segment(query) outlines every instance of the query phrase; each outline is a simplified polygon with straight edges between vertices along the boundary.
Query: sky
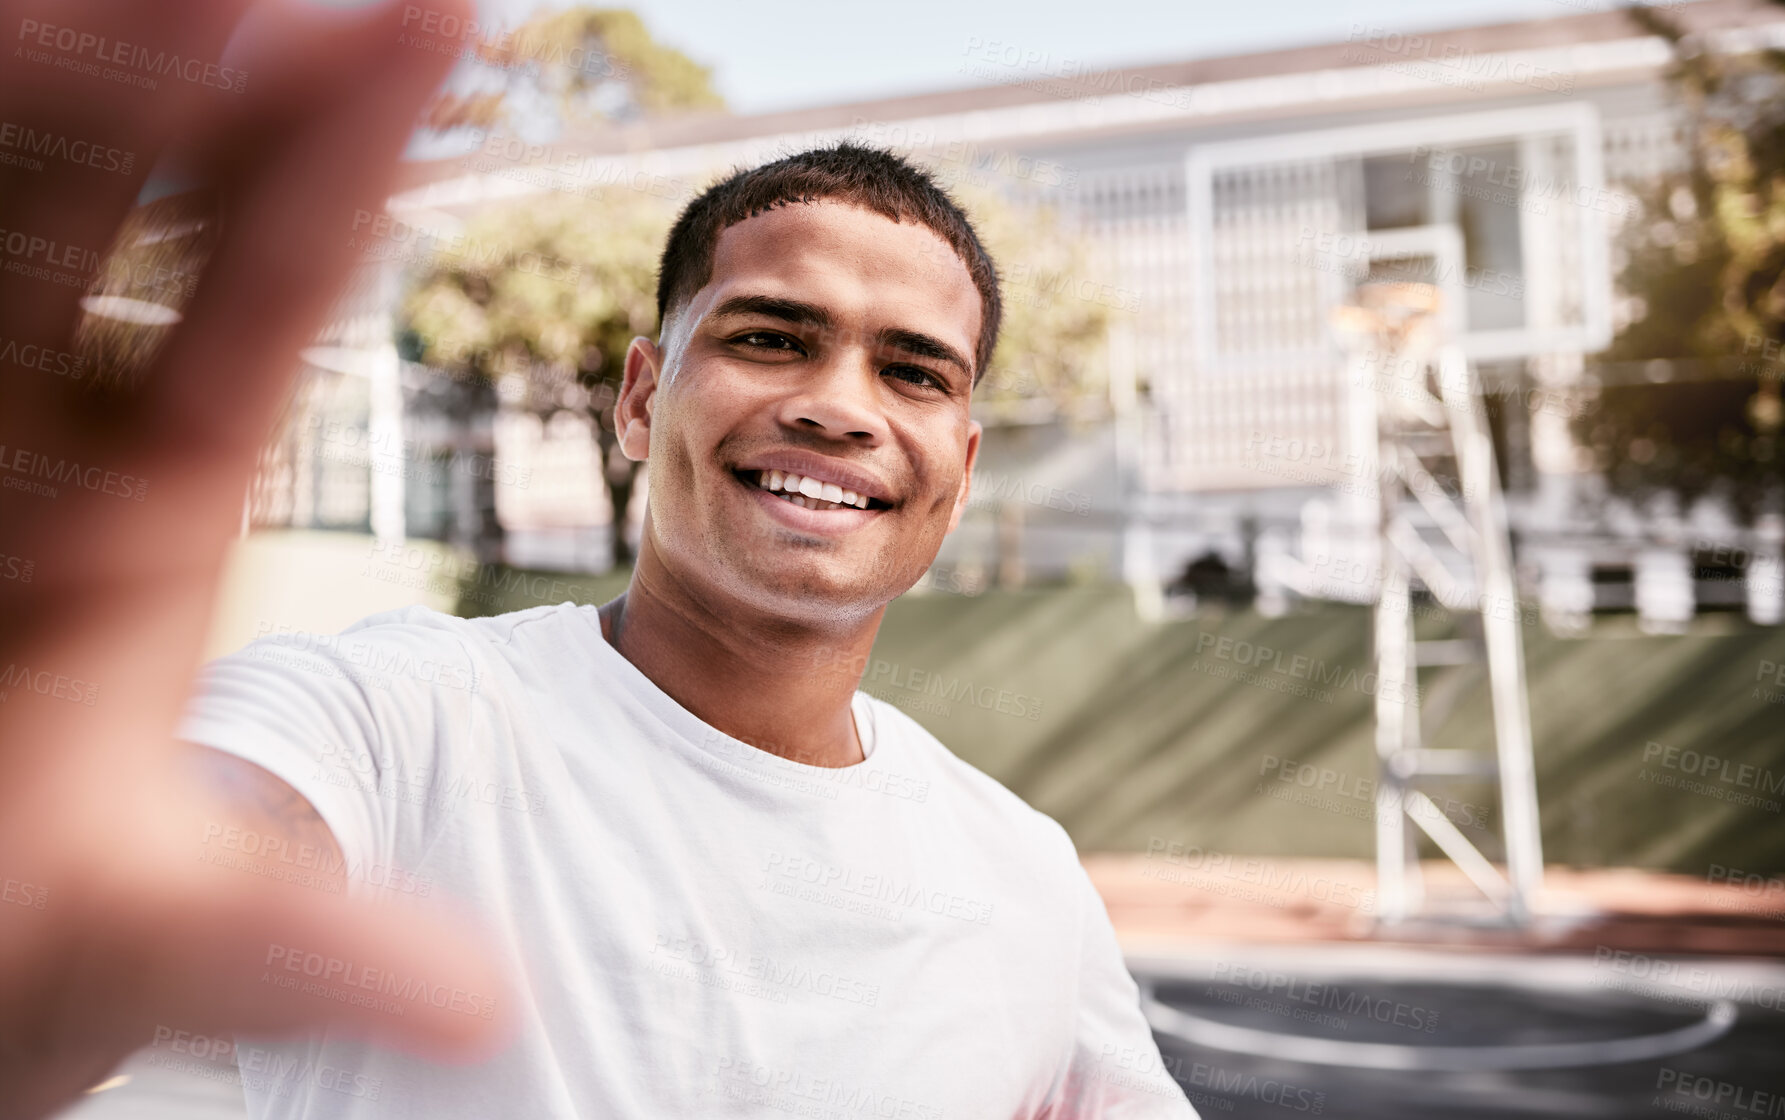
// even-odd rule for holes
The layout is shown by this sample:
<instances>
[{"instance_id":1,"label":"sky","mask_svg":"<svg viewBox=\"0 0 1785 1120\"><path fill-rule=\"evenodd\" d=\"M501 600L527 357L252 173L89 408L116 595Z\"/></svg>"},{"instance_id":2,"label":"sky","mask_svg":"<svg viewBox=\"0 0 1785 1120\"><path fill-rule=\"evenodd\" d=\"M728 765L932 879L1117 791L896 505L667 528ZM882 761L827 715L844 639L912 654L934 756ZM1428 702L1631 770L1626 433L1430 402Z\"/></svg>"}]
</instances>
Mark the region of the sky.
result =
<instances>
[{"instance_id":1,"label":"sky","mask_svg":"<svg viewBox=\"0 0 1785 1120\"><path fill-rule=\"evenodd\" d=\"M1012 80L1079 69L1136 65L1343 40L1361 29L1405 31L1567 16L1614 7L1614 0L1071 0L903 0L895 5L863 0L643 0L632 5L655 37L714 69L715 84L734 112L753 113L987 84L987 72ZM509 27L543 4L539 0L479 0L484 16ZM988 59L1017 58L1021 54L1032 67L988 65ZM595 0L605 5L622 5L625 0Z\"/></svg>"}]
</instances>

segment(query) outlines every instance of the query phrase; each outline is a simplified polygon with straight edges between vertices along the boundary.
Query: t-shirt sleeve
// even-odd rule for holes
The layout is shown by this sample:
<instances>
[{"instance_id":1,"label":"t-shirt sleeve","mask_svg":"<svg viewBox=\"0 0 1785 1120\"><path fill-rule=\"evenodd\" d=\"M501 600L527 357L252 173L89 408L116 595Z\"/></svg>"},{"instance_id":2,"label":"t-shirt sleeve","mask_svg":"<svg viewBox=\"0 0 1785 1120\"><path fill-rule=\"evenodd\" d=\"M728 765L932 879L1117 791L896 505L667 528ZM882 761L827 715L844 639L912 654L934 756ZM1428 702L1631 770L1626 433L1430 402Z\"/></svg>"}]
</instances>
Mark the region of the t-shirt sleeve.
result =
<instances>
[{"instance_id":1,"label":"t-shirt sleeve","mask_svg":"<svg viewBox=\"0 0 1785 1120\"><path fill-rule=\"evenodd\" d=\"M470 735L477 713L478 669L465 642L409 608L364 619L338 634L280 633L257 639L239 651L208 663L200 672L176 733L178 738L240 757L278 776L311 803L335 837L349 865L370 864L413 868L434 830L440 805L430 792L457 736Z\"/></svg>"},{"instance_id":2,"label":"t-shirt sleeve","mask_svg":"<svg viewBox=\"0 0 1785 1120\"><path fill-rule=\"evenodd\" d=\"M1166 1065L1141 1010L1139 988L1128 971L1101 896L1074 858L1082 918L1074 1038L1066 1072L1052 1106L1042 1114L1045 1120L1080 1120L1094 1116L1103 1120L1197 1120L1198 1115Z\"/></svg>"}]
</instances>

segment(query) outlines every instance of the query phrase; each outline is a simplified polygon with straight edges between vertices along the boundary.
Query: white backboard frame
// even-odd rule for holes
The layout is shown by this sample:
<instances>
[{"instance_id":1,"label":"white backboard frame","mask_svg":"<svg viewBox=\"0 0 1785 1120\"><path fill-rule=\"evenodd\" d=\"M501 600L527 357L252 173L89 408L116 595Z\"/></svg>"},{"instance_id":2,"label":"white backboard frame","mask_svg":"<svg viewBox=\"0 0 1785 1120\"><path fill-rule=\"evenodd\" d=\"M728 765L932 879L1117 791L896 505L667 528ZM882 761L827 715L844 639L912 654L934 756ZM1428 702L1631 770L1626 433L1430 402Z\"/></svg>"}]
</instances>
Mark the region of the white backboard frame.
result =
<instances>
[{"instance_id":1,"label":"white backboard frame","mask_svg":"<svg viewBox=\"0 0 1785 1120\"><path fill-rule=\"evenodd\" d=\"M1194 145L1186 157L1189 234L1191 243L1193 346L1199 367L1213 372L1229 362L1228 356L1215 350L1216 331L1213 182L1217 172L1231 168L1391 154L1424 148L1448 148L1501 141L1520 142L1563 134L1572 140L1571 183L1588 197L1604 199L1603 137L1599 110L1590 102L1574 101L1520 108L1435 116ZM1580 324L1466 332L1456 339L1470 359L1487 360L1566 351L1593 353L1608 347L1612 336L1610 256L1603 211L1582 205L1577 223L1582 302ZM1526 282L1523 297L1526 324L1542 323L1548 284ZM1257 364L1260 355L1232 356L1245 365ZM1357 231L1357 235L1375 238L1388 231Z\"/></svg>"}]
</instances>

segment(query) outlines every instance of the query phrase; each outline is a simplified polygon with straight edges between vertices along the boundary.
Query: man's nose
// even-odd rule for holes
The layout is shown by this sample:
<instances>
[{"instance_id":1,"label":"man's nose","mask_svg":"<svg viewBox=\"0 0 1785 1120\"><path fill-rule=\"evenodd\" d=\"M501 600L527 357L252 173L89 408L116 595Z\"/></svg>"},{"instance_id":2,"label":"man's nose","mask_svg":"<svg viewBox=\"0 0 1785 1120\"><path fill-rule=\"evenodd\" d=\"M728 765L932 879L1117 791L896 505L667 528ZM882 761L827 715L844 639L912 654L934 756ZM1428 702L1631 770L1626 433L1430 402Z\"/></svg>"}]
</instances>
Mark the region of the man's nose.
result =
<instances>
[{"instance_id":1,"label":"man's nose","mask_svg":"<svg viewBox=\"0 0 1785 1120\"><path fill-rule=\"evenodd\" d=\"M783 400L780 410L780 421L787 426L840 439L874 444L888 437L881 399L883 392L877 364L864 347L838 347L809 368L796 390Z\"/></svg>"}]
</instances>

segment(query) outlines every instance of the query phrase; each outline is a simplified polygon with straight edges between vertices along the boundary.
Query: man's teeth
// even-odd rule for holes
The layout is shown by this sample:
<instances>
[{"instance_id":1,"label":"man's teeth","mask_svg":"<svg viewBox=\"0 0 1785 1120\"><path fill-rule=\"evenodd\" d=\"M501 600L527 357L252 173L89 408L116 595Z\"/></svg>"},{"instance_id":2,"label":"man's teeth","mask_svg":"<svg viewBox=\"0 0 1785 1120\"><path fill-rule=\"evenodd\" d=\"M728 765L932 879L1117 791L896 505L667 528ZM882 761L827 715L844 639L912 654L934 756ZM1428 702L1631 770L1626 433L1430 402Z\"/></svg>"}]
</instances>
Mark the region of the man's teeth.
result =
<instances>
[{"instance_id":1,"label":"man's teeth","mask_svg":"<svg viewBox=\"0 0 1785 1120\"><path fill-rule=\"evenodd\" d=\"M833 510L848 507L869 509L869 499L839 485L776 470L758 472L757 486L805 508L817 510Z\"/></svg>"}]
</instances>

